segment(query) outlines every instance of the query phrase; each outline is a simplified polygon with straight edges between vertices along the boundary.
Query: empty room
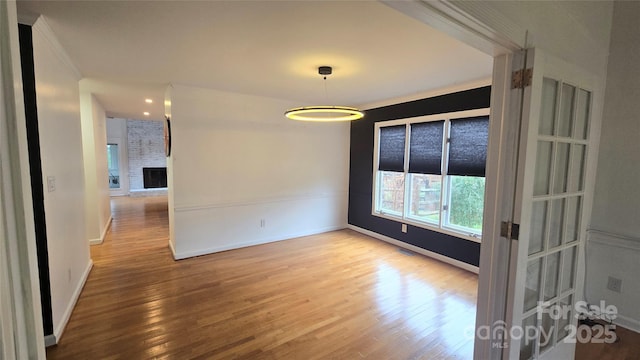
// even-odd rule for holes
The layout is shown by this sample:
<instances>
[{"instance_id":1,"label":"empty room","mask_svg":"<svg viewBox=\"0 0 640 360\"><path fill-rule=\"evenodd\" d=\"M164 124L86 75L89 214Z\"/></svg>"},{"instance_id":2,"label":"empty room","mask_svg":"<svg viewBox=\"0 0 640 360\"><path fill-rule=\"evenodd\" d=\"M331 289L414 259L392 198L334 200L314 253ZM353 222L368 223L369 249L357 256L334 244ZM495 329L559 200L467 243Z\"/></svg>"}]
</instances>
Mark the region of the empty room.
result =
<instances>
[{"instance_id":1,"label":"empty room","mask_svg":"<svg viewBox=\"0 0 640 360\"><path fill-rule=\"evenodd\" d=\"M634 87L627 79L640 52L636 44L638 4L623 2L275 1L2 1L2 154L1 352L6 359L166 358L327 359L634 359L640 350L637 268L637 166L627 166L622 177L615 163L635 164L637 155Z\"/></svg>"}]
</instances>

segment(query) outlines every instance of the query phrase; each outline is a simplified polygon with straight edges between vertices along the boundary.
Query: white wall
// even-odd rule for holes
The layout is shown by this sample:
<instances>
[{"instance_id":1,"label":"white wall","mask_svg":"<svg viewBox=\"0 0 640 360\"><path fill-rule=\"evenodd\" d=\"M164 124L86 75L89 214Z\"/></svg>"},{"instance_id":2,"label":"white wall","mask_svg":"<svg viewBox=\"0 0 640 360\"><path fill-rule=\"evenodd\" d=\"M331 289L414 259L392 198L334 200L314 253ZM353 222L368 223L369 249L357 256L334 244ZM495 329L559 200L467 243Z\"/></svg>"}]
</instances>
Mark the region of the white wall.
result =
<instances>
[{"instance_id":1,"label":"white wall","mask_svg":"<svg viewBox=\"0 0 640 360\"><path fill-rule=\"evenodd\" d=\"M113 138L124 137L126 138L126 119L114 118L106 118L106 123L107 139Z\"/></svg>"},{"instance_id":2,"label":"white wall","mask_svg":"<svg viewBox=\"0 0 640 360\"><path fill-rule=\"evenodd\" d=\"M175 202L173 178L173 151L171 150L166 160L167 169L168 201L169 238L169 246L174 256L176 256L175 245ZM165 117L168 119L172 119L171 102L173 91L173 86L169 85L165 91L165 99L164 103L165 107ZM167 133L171 133L167 128ZM167 123L165 125L168 129Z\"/></svg>"},{"instance_id":3,"label":"white wall","mask_svg":"<svg viewBox=\"0 0 640 360\"><path fill-rule=\"evenodd\" d=\"M33 27L34 60L43 180L45 188L44 199L47 233L54 333L59 339L92 264L85 229L85 216L83 156L79 95L78 74L66 60L61 49L44 21L40 18ZM55 191L47 191L47 177L55 177Z\"/></svg>"},{"instance_id":4,"label":"white wall","mask_svg":"<svg viewBox=\"0 0 640 360\"><path fill-rule=\"evenodd\" d=\"M96 152L95 159L97 178L98 213L98 217L101 239L104 239L104 236L111 220L111 214L108 178L106 146L106 118L104 109L94 96L92 96L95 146Z\"/></svg>"},{"instance_id":5,"label":"white wall","mask_svg":"<svg viewBox=\"0 0 640 360\"><path fill-rule=\"evenodd\" d=\"M589 303L599 305L602 300L608 305L614 305L617 309L617 317L613 322L640 333L640 282L637 277L640 272L640 242L635 238L631 238L609 233L592 230L589 234L589 240L587 246L587 280L586 285L587 299ZM608 277L612 277L623 280L620 293L607 289Z\"/></svg>"},{"instance_id":6,"label":"white wall","mask_svg":"<svg viewBox=\"0 0 640 360\"><path fill-rule=\"evenodd\" d=\"M106 150L106 143L107 139L105 111L93 94L81 90L80 101L82 127L82 139L85 182L85 219L87 238L90 244L99 244L103 241L111 219Z\"/></svg>"},{"instance_id":7,"label":"white wall","mask_svg":"<svg viewBox=\"0 0 640 360\"><path fill-rule=\"evenodd\" d=\"M640 87L637 82L640 77L640 45L638 41L640 34L637 18L640 13L640 2L615 2L607 81L599 162L591 227L594 231L590 234L587 282L586 286L588 299L593 302L604 300L617 306L628 325L640 331L640 280L638 276L640 270L640 170ZM616 293L606 289L608 275L622 279L622 293Z\"/></svg>"},{"instance_id":8,"label":"white wall","mask_svg":"<svg viewBox=\"0 0 640 360\"><path fill-rule=\"evenodd\" d=\"M637 24L637 17L640 13L640 2L616 2L612 32L603 124L592 227L601 230L634 237L640 239L640 223L637 218L640 207L640 165L640 101L640 87L637 82L640 77L640 41L640 28Z\"/></svg>"},{"instance_id":9,"label":"white wall","mask_svg":"<svg viewBox=\"0 0 640 360\"><path fill-rule=\"evenodd\" d=\"M285 109L299 105L288 101L175 85L172 89L171 102L173 151L168 168L173 206L175 256L180 258L343 228L346 224L347 195L348 187L349 125L344 123L334 124L301 123L288 120L283 115Z\"/></svg>"}]
</instances>

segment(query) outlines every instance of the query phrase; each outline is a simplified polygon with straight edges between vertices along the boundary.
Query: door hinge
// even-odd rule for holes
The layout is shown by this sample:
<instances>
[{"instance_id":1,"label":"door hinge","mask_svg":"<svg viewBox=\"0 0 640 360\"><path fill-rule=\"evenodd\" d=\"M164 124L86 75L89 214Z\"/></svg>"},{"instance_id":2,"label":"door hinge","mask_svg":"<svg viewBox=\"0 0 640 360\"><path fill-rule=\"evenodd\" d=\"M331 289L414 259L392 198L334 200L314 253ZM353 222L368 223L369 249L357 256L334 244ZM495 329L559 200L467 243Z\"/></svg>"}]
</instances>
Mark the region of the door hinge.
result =
<instances>
[{"instance_id":1,"label":"door hinge","mask_svg":"<svg viewBox=\"0 0 640 360\"><path fill-rule=\"evenodd\" d=\"M504 237L508 239L518 240L519 236L519 224L516 224L510 221L502 221L501 224L501 229L500 233L501 237Z\"/></svg>"},{"instance_id":2,"label":"door hinge","mask_svg":"<svg viewBox=\"0 0 640 360\"><path fill-rule=\"evenodd\" d=\"M533 72L532 67L527 69L523 69L512 72L512 89L523 89L531 85Z\"/></svg>"}]
</instances>

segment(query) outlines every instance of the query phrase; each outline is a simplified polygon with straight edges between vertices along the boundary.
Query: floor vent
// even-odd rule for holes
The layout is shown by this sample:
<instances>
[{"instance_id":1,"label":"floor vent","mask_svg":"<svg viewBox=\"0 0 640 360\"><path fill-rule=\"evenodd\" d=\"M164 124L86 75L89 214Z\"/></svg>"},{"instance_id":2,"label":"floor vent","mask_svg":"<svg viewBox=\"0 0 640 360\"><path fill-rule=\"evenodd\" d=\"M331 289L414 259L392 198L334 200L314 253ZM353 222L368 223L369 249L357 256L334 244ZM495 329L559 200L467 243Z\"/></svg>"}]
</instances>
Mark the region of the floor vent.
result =
<instances>
[{"instance_id":1,"label":"floor vent","mask_svg":"<svg viewBox=\"0 0 640 360\"><path fill-rule=\"evenodd\" d=\"M415 254L415 253L409 250L402 248L398 248L398 251L403 254L409 256L414 256Z\"/></svg>"}]
</instances>

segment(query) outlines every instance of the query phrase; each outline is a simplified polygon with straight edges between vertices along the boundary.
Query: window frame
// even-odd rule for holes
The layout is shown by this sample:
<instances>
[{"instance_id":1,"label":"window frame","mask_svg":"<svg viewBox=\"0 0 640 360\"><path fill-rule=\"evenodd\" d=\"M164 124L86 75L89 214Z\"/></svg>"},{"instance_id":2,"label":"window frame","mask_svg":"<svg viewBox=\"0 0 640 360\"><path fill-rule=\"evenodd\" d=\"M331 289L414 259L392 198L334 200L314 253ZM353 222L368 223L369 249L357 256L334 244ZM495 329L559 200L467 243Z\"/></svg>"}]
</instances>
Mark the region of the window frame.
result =
<instances>
[{"instance_id":1,"label":"window frame","mask_svg":"<svg viewBox=\"0 0 640 360\"><path fill-rule=\"evenodd\" d=\"M449 158L449 141L451 120L464 118L490 116L490 108L477 109L444 113L377 122L374 125L374 139L372 199L371 215L426 229L480 243L483 233L449 224L444 220L450 216L451 178L446 171ZM444 120L443 151L441 162L441 170L440 211L438 223L422 221L410 215L411 181L411 175L408 171L409 161L409 153L411 124L438 121ZM405 147L404 168L402 173L404 177L404 192L403 215L395 215L387 212L379 211L380 193L378 189L382 174L378 169L379 155L380 128L405 124ZM447 210L443 209L443 205L447 205Z\"/></svg>"}]
</instances>

